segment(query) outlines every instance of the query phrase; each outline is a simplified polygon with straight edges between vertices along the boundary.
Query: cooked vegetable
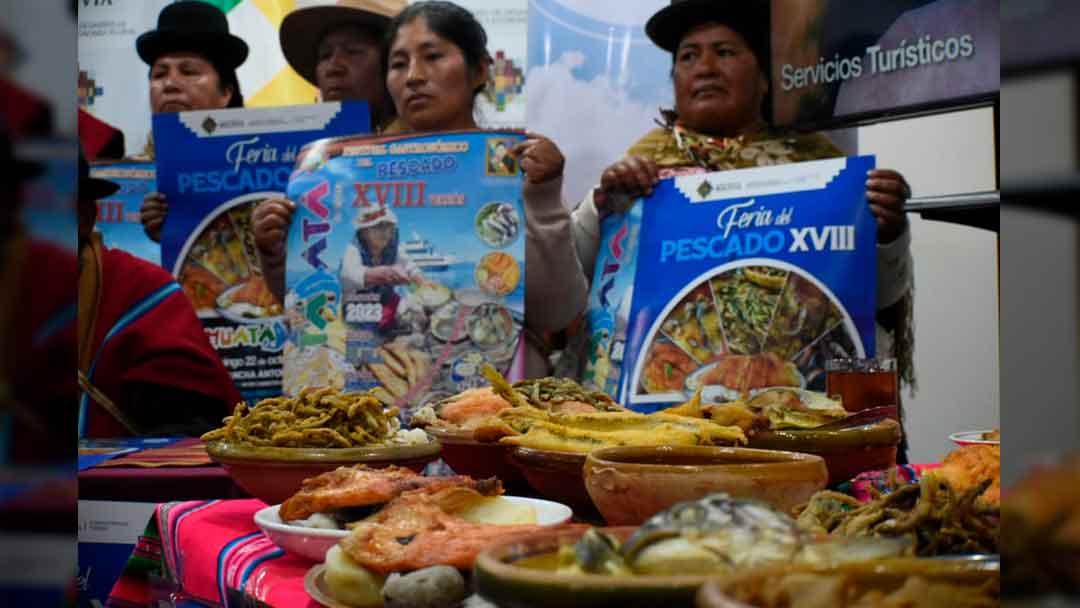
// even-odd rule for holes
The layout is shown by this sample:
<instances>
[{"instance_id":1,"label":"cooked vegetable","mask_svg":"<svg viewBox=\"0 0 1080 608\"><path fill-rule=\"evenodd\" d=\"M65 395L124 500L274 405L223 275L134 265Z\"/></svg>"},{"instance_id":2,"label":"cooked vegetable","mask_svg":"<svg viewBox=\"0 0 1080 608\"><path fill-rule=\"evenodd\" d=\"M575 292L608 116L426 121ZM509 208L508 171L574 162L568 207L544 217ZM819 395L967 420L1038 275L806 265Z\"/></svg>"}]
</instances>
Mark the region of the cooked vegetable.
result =
<instances>
[{"instance_id":1,"label":"cooked vegetable","mask_svg":"<svg viewBox=\"0 0 1080 608\"><path fill-rule=\"evenodd\" d=\"M249 446L309 447L337 447L341 448L388 443L400 428L396 408L385 408L382 402L371 392L342 393L332 387L318 388L307 387L295 398L278 397L262 400L250 409L244 401L236 405L233 415L224 418L224 426L202 435L203 441L226 441Z\"/></svg>"}]
</instances>

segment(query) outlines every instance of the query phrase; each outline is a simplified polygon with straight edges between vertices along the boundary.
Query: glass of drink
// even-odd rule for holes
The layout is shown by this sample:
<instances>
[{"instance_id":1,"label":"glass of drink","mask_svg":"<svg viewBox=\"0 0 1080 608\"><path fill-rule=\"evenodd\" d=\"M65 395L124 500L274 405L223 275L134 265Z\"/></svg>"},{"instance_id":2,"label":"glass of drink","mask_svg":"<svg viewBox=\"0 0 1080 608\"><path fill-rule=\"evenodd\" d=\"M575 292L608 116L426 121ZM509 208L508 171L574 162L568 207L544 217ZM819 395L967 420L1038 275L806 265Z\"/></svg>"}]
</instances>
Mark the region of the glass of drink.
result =
<instances>
[{"instance_id":1,"label":"glass of drink","mask_svg":"<svg viewBox=\"0 0 1080 608\"><path fill-rule=\"evenodd\" d=\"M840 399L845 409L850 412L856 412L870 407L898 405L899 390L896 360L891 358L873 359L846 358L826 360L826 394L831 398Z\"/></svg>"}]
</instances>

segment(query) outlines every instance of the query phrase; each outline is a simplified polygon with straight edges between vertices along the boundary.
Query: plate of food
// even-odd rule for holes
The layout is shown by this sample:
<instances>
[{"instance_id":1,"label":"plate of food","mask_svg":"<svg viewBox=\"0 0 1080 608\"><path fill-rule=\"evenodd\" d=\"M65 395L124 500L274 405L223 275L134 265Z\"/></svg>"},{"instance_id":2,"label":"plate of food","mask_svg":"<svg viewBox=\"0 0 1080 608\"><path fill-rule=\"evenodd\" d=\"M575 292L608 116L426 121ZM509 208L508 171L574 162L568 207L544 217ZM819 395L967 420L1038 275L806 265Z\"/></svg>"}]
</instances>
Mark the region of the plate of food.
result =
<instances>
[{"instance_id":1,"label":"plate of food","mask_svg":"<svg viewBox=\"0 0 1080 608\"><path fill-rule=\"evenodd\" d=\"M523 539L503 542L486 550L476 560L474 583L480 596L501 606L638 606L691 605L698 588L707 580L762 565L833 564L901 556L907 547L903 540L819 538L800 528L794 519L762 502L715 493L694 501L682 502L656 514L639 527L589 528L583 531L550 531Z\"/></svg>"},{"instance_id":2,"label":"plate of food","mask_svg":"<svg viewBox=\"0 0 1080 608\"><path fill-rule=\"evenodd\" d=\"M517 237L520 227L520 219L516 210L512 204L504 202L493 202L483 206L476 215L475 226L478 235L482 241L491 247L498 249L510 245Z\"/></svg>"},{"instance_id":3,"label":"plate of food","mask_svg":"<svg viewBox=\"0 0 1080 608\"><path fill-rule=\"evenodd\" d=\"M430 333L438 340L445 343L457 343L466 340L468 336L465 320L465 315L460 304L455 301L448 301L433 313L430 320Z\"/></svg>"},{"instance_id":4,"label":"plate of food","mask_svg":"<svg viewBox=\"0 0 1080 608\"><path fill-rule=\"evenodd\" d=\"M474 308L470 311L466 320L467 331L470 338L478 347L486 349L493 349L507 345L516 336L514 320L508 308L496 303L485 303Z\"/></svg>"},{"instance_id":5,"label":"plate of food","mask_svg":"<svg viewBox=\"0 0 1080 608\"><path fill-rule=\"evenodd\" d=\"M699 369L686 377L686 388L692 392L701 389L701 400L707 403L717 403L737 400L744 395L751 394L766 388L781 387L806 388L806 381L796 364L782 360L776 353L767 352L753 355L723 355L713 362Z\"/></svg>"},{"instance_id":6,"label":"plate of food","mask_svg":"<svg viewBox=\"0 0 1080 608\"><path fill-rule=\"evenodd\" d=\"M980 430L959 432L950 434L949 439L958 446L983 444L984 445L1000 445L1000 429L994 429L992 430Z\"/></svg>"},{"instance_id":7,"label":"plate of food","mask_svg":"<svg viewBox=\"0 0 1080 608\"><path fill-rule=\"evenodd\" d=\"M345 504L354 509L362 502L370 514L352 524L346 535L326 550L309 582L322 584L315 592L346 606L378 606L383 598L390 605L456 606L464 597L467 590L461 573L470 571L478 554L489 546L508 540L522 538L549 530L574 529L580 526L567 523L568 509L544 502L499 500L502 486L497 479L477 480L464 476L442 477L413 477L402 471L379 472L358 468L338 470L317 480L309 480L303 489L279 507L278 516L286 519L311 514ZM430 577L457 581L426 604L398 603L395 599L409 588L427 587L435 581L417 579ZM327 606L339 605L321 600Z\"/></svg>"},{"instance_id":8,"label":"plate of food","mask_svg":"<svg viewBox=\"0 0 1080 608\"><path fill-rule=\"evenodd\" d=\"M404 467L390 467L378 469L358 465L350 467L342 467L306 480L300 490L280 505L272 505L259 510L254 517L256 525L278 546L290 553L315 562L322 562L327 550L348 536L357 523L378 512L395 498L407 491L434 492L449 488L467 488L476 492L462 493L463 499L449 512L470 523L499 525L530 524L553 526L569 521L572 513L569 507L552 501L516 496L502 496L502 486L498 479L476 480L467 476L426 477Z\"/></svg>"},{"instance_id":9,"label":"plate of food","mask_svg":"<svg viewBox=\"0 0 1080 608\"><path fill-rule=\"evenodd\" d=\"M280 397L265 399L250 407L244 402L239 403L231 416L225 418L222 426L203 435L209 457L223 467L241 488L271 505L281 502L299 489L304 480L343 465L365 463L371 466L401 465L419 470L439 456L440 445L420 430L401 428L397 408L386 406L375 391L343 392L331 387L308 387L295 397Z\"/></svg>"},{"instance_id":10,"label":"plate of food","mask_svg":"<svg viewBox=\"0 0 1080 608\"><path fill-rule=\"evenodd\" d=\"M453 295L450 289L442 285L432 282L428 282L416 288L414 295L428 311L434 310L447 303Z\"/></svg>"},{"instance_id":11,"label":"plate of food","mask_svg":"<svg viewBox=\"0 0 1080 608\"><path fill-rule=\"evenodd\" d=\"M244 323L262 322L279 317L284 313L281 305L269 290L261 275L253 275L242 283L228 288L216 298L217 312L223 317L232 321Z\"/></svg>"}]
</instances>

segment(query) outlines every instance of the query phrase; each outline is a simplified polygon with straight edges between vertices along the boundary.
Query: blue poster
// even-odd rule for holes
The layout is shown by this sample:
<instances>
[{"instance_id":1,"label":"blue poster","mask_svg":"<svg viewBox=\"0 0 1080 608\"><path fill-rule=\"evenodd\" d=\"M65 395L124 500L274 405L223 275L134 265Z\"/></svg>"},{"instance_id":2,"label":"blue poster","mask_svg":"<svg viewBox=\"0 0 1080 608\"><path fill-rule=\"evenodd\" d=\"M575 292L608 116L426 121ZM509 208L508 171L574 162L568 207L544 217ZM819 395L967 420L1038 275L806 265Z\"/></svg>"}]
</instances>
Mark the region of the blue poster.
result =
<instances>
[{"instance_id":1,"label":"blue poster","mask_svg":"<svg viewBox=\"0 0 1080 608\"><path fill-rule=\"evenodd\" d=\"M304 148L289 185L289 198L297 203L288 242L286 314L291 328L285 350L284 393L294 394L305 386L338 386L353 391L381 386L385 399L410 408L488 383L479 372L485 362L507 372L515 358L524 317L525 235L521 172L509 151L525 137L518 132L470 131L423 136L324 140Z\"/></svg>"},{"instance_id":2,"label":"blue poster","mask_svg":"<svg viewBox=\"0 0 1080 608\"><path fill-rule=\"evenodd\" d=\"M98 201L98 214L95 227L101 233L104 246L122 250L155 264L160 264L160 245L149 238L144 231L140 218L140 211L145 195L156 190L155 167L152 161L125 160L121 161L100 161L91 164L90 172L92 177L109 180L117 184L120 188L107 198Z\"/></svg>"},{"instance_id":3,"label":"blue poster","mask_svg":"<svg viewBox=\"0 0 1080 608\"><path fill-rule=\"evenodd\" d=\"M587 313L589 337L585 374L586 385L614 394L618 401L638 411L653 411L688 399L699 387L706 402L725 402L772 385L824 390L824 361L831 358L872 356L874 349L874 320L876 292L876 223L865 200L865 174L875 165L872 155L741 170L678 176L662 180L651 197L637 202L627 213L608 216L601 225L602 238Z\"/></svg>"},{"instance_id":4,"label":"blue poster","mask_svg":"<svg viewBox=\"0 0 1080 608\"><path fill-rule=\"evenodd\" d=\"M287 335L280 304L269 291L262 277L251 225L251 211L261 200L284 196L299 150L307 143L321 138L369 132L369 116L366 102L344 102L268 108L216 110L154 115L153 122L159 191L165 194L169 209L162 232L161 251L163 266L175 275L203 322L207 334L246 400L251 401L281 394L281 351Z\"/></svg>"}]
</instances>

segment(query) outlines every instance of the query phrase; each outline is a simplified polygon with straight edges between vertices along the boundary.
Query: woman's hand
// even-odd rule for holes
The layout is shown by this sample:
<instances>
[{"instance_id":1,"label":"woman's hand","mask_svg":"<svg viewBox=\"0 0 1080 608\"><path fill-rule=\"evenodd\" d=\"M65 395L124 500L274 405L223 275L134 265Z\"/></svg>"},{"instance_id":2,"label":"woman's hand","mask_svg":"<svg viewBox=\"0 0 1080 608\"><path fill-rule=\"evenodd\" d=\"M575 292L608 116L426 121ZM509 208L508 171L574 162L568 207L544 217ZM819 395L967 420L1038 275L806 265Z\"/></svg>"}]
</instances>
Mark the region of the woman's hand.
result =
<instances>
[{"instance_id":1,"label":"woman's hand","mask_svg":"<svg viewBox=\"0 0 1080 608\"><path fill-rule=\"evenodd\" d=\"M904 208L904 203L911 195L911 190L903 176L899 173L890 169L875 169L868 172L868 178L866 183L867 191L866 195L872 212L876 219L878 228L877 239L879 243L886 244L893 242L902 234L907 224L907 220Z\"/></svg>"},{"instance_id":2,"label":"woman's hand","mask_svg":"<svg viewBox=\"0 0 1080 608\"><path fill-rule=\"evenodd\" d=\"M389 265L369 268L365 270L364 281L365 285L385 285L406 284L411 282L411 278L405 268L399 265Z\"/></svg>"},{"instance_id":3,"label":"woman's hand","mask_svg":"<svg viewBox=\"0 0 1080 608\"><path fill-rule=\"evenodd\" d=\"M659 178L659 168L655 162L644 157L627 157L609 166L602 174L600 188L594 191L594 203L601 214L625 211L632 201L642 196L650 196Z\"/></svg>"},{"instance_id":4,"label":"woman's hand","mask_svg":"<svg viewBox=\"0 0 1080 608\"><path fill-rule=\"evenodd\" d=\"M165 195L159 192L150 192L145 196L140 211L140 219L146 234L150 239L156 242L160 242L161 231L167 212L167 205Z\"/></svg>"},{"instance_id":5,"label":"woman's hand","mask_svg":"<svg viewBox=\"0 0 1080 608\"><path fill-rule=\"evenodd\" d=\"M544 136L533 133L527 133L527 139L515 147L512 152L525 174L527 181L534 184L540 184L562 176L565 163L565 158L555 143Z\"/></svg>"},{"instance_id":6,"label":"woman's hand","mask_svg":"<svg viewBox=\"0 0 1080 608\"><path fill-rule=\"evenodd\" d=\"M268 199L258 204L252 214L253 232L256 246L263 261L271 265L284 264L287 236L296 204L286 199Z\"/></svg>"}]
</instances>

